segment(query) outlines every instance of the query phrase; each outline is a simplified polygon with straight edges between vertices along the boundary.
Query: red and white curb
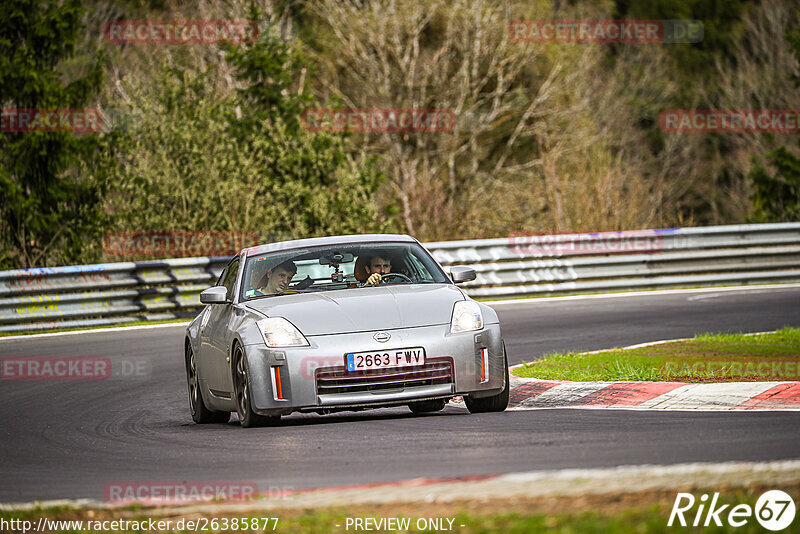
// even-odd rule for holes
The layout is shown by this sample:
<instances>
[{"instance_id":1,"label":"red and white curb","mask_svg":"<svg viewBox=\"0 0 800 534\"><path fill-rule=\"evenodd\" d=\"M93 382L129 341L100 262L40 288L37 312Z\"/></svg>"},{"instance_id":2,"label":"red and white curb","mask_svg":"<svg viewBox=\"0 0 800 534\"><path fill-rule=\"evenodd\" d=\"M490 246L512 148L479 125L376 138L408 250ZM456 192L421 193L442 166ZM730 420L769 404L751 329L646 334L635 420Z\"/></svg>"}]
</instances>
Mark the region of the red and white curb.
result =
<instances>
[{"instance_id":1,"label":"red and white curb","mask_svg":"<svg viewBox=\"0 0 800 534\"><path fill-rule=\"evenodd\" d=\"M800 382L735 382L713 383L649 382L587 382L553 381L511 376L510 410L524 410L548 408L611 408L677 410L800 410Z\"/></svg>"},{"instance_id":2,"label":"red and white curb","mask_svg":"<svg viewBox=\"0 0 800 534\"><path fill-rule=\"evenodd\" d=\"M640 465L600 468L524 472L444 479L425 478L382 483L304 490L280 500L259 500L241 504L227 503L217 506L208 502L197 510L206 513L252 509L287 508L314 508L318 507L410 503L444 503L475 499L486 500L492 498L500 499L534 497L574 496L590 494L602 495L611 493L662 490L692 487L734 487L747 484L790 484L800 482L800 459L756 463L751 462L697 463L662 466ZM177 508L171 513L186 513L186 509Z\"/></svg>"},{"instance_id":3,"label":"red and white curb","mask_svg":"<svg viewBox=\"0 0 800 534\"><path fill-rule=\"evenodd\" d=\"M690 488L736 487L755 484L778 486L798 483L800 479L800 459L763 462L694 463L669 465L636 465L602 468L551 470L472 476L449 479L420 478L400 481L319 488L291 491L277 498L267 493L252 501L186 502L182 505L164 506L147 512L163 516L196 513L206 514L243 512L257 510L296 508L307 509L320 507L409 503L446 503L477 499L485 501L491 498L496 499L614 494L644 491L686 490ZM84 499L8 504L0 504L0 511L29 510L58 506L105 508L118 508L117 505Z\"/></svg>"}]
</instances>

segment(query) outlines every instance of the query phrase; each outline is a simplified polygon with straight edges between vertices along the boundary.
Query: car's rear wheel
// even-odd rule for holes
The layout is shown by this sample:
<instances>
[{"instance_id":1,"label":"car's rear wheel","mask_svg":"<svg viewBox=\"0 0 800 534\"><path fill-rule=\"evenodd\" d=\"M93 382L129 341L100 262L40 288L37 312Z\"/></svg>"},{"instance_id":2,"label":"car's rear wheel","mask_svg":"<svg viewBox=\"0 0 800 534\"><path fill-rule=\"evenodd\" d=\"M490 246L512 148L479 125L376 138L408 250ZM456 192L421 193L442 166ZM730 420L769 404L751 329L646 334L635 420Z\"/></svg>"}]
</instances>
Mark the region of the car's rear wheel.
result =
<instances>
[{"instance_id":1,"label":"car's rear wheel","mask_svg":"<svg viewBox=\"0 0 800 534\"><path fill-rule=\"evenodd\" d=\"M280 416L263 416L254 412L252 406L252 399L247 359L241 346L237 345L234 351L234 386L236 401L237 412L241 426L246 428L274 424L280 420Z\"/></svg>"},{"instance_id":2,"label":"car's rear wheel","mask_svg":"<svg viewBox=\"0 0 800 534\"><path fill-rule=\"evenodd\" d=\"M502 412L507 408L509 400L510 384L507 358L504 343L503 346L503 363L505 371L505 388L499 394L487 397L471 399L468 395L465 399L465 403L470 413Z\"/></svg>"},{"instance_id":3,"label":"car's rear wheel","mask_svg":"<svg viewBox=\"0 0 800 534\"><path fill-rule=\"evenodd\" d=\"M409 403L409 408L412 412L416 414L423 413L440 411L444 409L446 402L444 399L434 399L436 400L420 401Z\"/></svg>"},{"instance_id":4,"label":"car's rear wheel","mask_svg":"<svg viewBox=\"0 0 800 534\"><path fill-rule=\"evenodd\" d=\"M198 377L196 363L194 354L190 344L187 344L185 361L189 394L189 403L193 421L198 424L227 423L230 418L230 413L213 411L206 407L203 400Z\"/></svg>"}]
</instances>

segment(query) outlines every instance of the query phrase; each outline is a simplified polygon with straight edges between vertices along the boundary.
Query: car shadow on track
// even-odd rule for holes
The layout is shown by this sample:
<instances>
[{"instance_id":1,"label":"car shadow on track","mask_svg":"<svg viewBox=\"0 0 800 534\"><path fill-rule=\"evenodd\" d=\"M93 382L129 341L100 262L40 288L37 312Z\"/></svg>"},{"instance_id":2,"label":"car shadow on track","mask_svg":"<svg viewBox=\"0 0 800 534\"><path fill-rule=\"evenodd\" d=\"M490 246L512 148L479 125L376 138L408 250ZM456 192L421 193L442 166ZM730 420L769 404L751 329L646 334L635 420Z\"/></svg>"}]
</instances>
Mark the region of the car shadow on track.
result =
<instances>
[{"instance_id":1,"label":"car shadow on track","mask_svg":"<svg viewBox=\"0 0 800 534\"><path fill-rule=\"evenodd\" d=\"M306 426L340 424L344 423L389 420L422 419L436 417L447 417L470 414L464 406L448 405L444 410L437 412L414 414L404 408L391 408L368 410L361 412L341 412L322 415L314 413L295 413L281 418L280 422L273 425L268 425L262 428L301 427ZM197 425L190 422L180 426L195 426L207 428L240 427L237 415L233 414L230 421L225 424Z\"/></svg>"}]
</instances>

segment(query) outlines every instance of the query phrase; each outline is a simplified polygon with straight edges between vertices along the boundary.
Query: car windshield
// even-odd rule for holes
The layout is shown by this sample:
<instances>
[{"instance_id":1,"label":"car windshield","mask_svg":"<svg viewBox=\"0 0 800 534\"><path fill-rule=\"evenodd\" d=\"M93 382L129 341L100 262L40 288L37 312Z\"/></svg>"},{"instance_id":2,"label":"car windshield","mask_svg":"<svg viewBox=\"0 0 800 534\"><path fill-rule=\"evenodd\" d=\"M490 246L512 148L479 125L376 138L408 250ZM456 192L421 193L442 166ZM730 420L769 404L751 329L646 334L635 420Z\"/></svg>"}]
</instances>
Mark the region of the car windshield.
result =
<instances>
[{"instance_id":1,"label":"car windshield","mask_svg":"<svg viewBox=\"0 0 800 534\"><path fill-rule=\"evenodd\" d=\"M249 257L246 262L242 288L242 299L249 299L293 293L340 290L364 287L370 274L376 272L381 273L381 284L416 284L449 283L447 276L424 248L416 243L385 243L362 243L351 245L332 245L266 253Z\"/></svg>"}]
</instances>

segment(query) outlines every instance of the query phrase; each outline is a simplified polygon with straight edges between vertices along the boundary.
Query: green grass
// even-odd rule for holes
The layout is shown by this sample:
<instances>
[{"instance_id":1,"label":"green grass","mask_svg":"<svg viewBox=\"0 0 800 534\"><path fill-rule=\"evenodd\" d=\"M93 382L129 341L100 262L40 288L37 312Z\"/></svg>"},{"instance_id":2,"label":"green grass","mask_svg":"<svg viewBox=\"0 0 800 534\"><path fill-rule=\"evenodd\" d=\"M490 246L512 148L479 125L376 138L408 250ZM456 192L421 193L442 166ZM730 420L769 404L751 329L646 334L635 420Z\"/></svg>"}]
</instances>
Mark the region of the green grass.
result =
<instances>
[{"instance_id":1,"label":"green grass","mask_svg":"<svg viewBox=\"0 0 800 534\"><path fill-rule=\"evenodd\" d=\"M755 335L735 334L702 334L690 340L673 342L627 350L613 349L593 354L580 353L550 354L539 360L515 368L512 373L521 377L532 377L549 380L590 381L669 381L692 382L727 381L800 381L800 328L787 328L771 333Z\"/></svg>"},{"instance_id":2,"label":"green grass","mask_svg":"<svg viewBox=\"0 0 800 534\"><path fill-rule=\"evenodd\" d=\"M722 527L693 527L667 526L670 513L677 492L664 491L660 493L648 493L591 497L585 499L580 496L556 499L544 499L510 502L507 510L502 500L495 499L482 505L476 501L443 505L421 504L420 509L414 503L371 507L364 505L349 509L336 508L272 511L234 515L228 513L216 515L217 519L278 517L276 532L309 533L338 533L354 531L353 525L346 529L347 518L379 518L392 517L411 519L408 532L433 532L415 528L419 518L435 518L454 519L452 532L463 534L492 533L625 533L634 532L643 534L681 531L711 533L727 532L746 533L765 532L754 517L750 517L746 525L736 528L726 525L726 513L721 514ZM23 519L36 523L40 517L65 520L112 520L122 518L132 521L170 519L174 522L180 519L180 515L163 516L156 510L93 510L60 507L16 512L0 511L0 520ZM728 510L737 504L746 504L753 507L763 489L728 489L691 491L697 498L703 493L720 492L719 505L729 504ZM59 533L87 534L85 523L83 530L65 529ZM267 530L239 530L238 532L273 532L271 521ZM697 506L685 515L690 525ZM235 532L231 529L208 529L209 532ZM102 532L147 532L136 530L109 530ZM796 500L797 490L785 488ZM187 529L169 530L177 533L192 532ZM189 514L186 519L197 519L199 514ZM533 508L535 512L525 512L526 507ZM210 520L212 516L199 513Z\"/></svg>"}]
</instances>

